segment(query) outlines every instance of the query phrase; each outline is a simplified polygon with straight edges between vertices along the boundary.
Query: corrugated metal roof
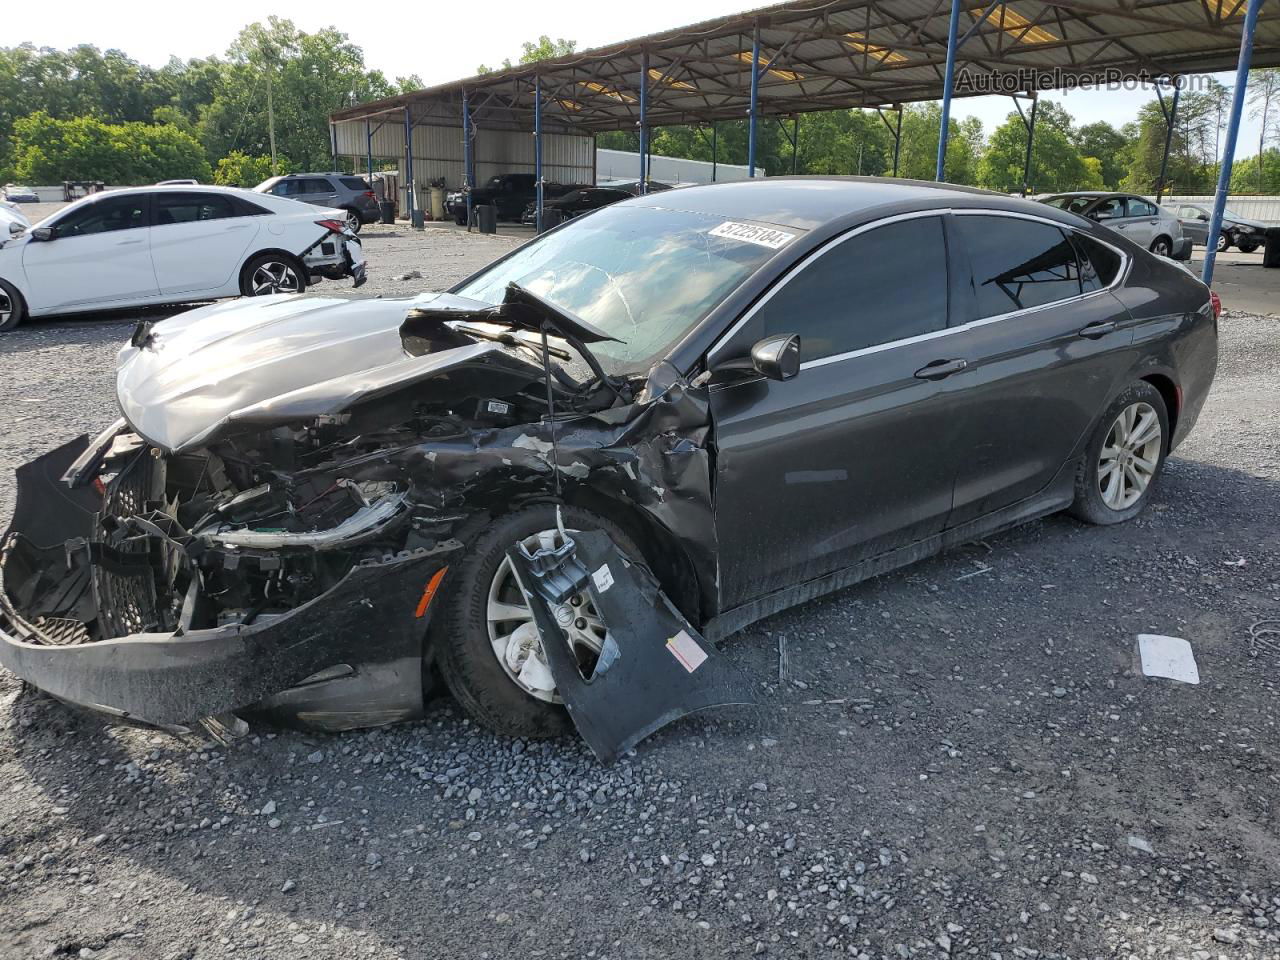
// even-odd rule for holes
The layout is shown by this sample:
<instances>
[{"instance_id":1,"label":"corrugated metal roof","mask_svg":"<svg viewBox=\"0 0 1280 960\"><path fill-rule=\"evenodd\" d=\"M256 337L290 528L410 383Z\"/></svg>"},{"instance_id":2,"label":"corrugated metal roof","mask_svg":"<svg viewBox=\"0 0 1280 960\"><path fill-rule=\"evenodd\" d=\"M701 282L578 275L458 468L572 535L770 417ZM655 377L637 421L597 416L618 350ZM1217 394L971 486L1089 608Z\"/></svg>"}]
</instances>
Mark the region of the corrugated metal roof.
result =
<instances>
[{"instance_id":1,"label":"corrugated metal roof","mask_svg":"<svg viewBox=\"0 0 1280 960\"><path fill-rule=\"evenodd\" d=\"M655 125L744 118L749 95L753 35L759 29L762 72L759 85L759 113L778 116L844 107L872 107L941 98L950 6L947 0L797 0L540 62L454 82L339 111L332 120L360 119L409 108L414 121L459 122L464 89L477 123L527 129L531 123L534 76L542 79L544 121L559 129L591 132L635 128L645 56L648 63L648 124ZM1057 88L1075 77L1104 82L1111 74L1144 72L1151 77L1235 69L1246 0L1010 0L995 10L958 52L956 96L982 95L981 81L993 78L1003 85L994 93ZM1255 37L1254 66L1280 66L1280 14L1273 4L1262 8ZM989 0L967 0L960 22L963 31L976 24Z\"/></svg>"}]
</instances>

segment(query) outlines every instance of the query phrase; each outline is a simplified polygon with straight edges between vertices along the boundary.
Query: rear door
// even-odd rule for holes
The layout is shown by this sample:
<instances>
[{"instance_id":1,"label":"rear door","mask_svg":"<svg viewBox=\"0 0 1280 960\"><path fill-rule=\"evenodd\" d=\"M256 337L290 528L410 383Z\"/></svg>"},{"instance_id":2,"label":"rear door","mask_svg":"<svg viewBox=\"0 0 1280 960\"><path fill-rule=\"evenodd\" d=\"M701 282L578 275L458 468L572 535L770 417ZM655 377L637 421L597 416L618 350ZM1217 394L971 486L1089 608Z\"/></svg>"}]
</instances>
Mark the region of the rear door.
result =
<instances>
[{"instance_id":1,"label":"rear door","mask_svg":"<svg viewBox=\"0 0 1280 960\"><path fill-rule=\"evenodd\" d=\"M121 195L104 194L101 198L73 210L48 224L56 230L53 241L28 241L22 250L23 266L29 287L29 301L32 313L53 312L95 304L122 305L151 299L158 293L151 257L148 194L130 193Z\"/></svg>"},{"instance_id":2,"label":"rear door","mask_svg":"<svg viewBox=\"0 0 1280 960\"><path fill-rule=\"evenodd\" d=\"M1144 247L1150 247L1160 230L1160 214L1155 205L1139 197L1127 197L1125 216L1119 223L1119 228L1128 239Z\"/></svg>"},{"instance_id":3,"label":"rear door","mask_svg":"<svg viewBox=\"0 0 1280 960\"><path fill-rule=\"evenodd\" d=\"M245 254L259 231L260 218L250 215L253 208L247 203L229 195L204 191L158 192L152 200L152 255L159 292L164 296L212 294L227 290L235 292L234 284Z\"/></svg>"},{"instance_id":4,"label":"rear door","mask_svg":"<svg viewBox=\"0 0 1280 960\"><path fill-rule=\"evenodd\" d=\"M1075 242L1056 224L1025 217L956 211L952 218L957 248L964 251L970 268L964 292L969 319L966 349L968 369L947 381L946 392L956 439L965 452L958 465L951 527L1037 495L1058 478L1130 363L1123 350L1132 342L1133 330L1127 310L1105 289L1091 260L1086 262L1083 276ZM1118 252L1087 237L1082 239L1112 258L1104 265L1107 285L1116 279L1123 261ZM965 260L955 259L952 268L963 269Z\"/></svg>"},{"instance_id":5,"label":"rear door","mask_svg":"<svg viewBox=\"0 0 1280 960\"><path fill-rule=\"evenodd\" d=\"M711 358L745 356L760 337L795 333L801 337L802 370L793 380L778 382L741 374L717 374L710 387L715 454L715 512L719 545L721 604L728 608L940 532L950 507L957 452L938 365L958 357L947 319L949 295L946 246L940 214L896 219L838 238L797 266L744 318Z\"/></svg>"}]
</instances>

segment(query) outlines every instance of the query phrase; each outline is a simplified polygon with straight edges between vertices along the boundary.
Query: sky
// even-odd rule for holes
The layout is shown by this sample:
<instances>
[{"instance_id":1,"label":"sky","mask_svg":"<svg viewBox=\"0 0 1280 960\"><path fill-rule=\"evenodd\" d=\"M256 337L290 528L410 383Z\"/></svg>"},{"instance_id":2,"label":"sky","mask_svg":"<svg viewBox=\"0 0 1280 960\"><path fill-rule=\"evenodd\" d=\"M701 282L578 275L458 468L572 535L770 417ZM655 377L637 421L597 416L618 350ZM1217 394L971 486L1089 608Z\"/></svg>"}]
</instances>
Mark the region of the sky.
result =
<instances>
[{"instance_id":1,"label":"sky","mask_svg":"<svg viewBox=\"0 0 1280 960\"><path fill-rule=\"evenodd\" d=\"M118 48L142 63L158 66L170 59L223 54L243 25L275 15L290 19L306 32L333 25L364 49L366 66L382 70L389 77L416 73L431 85L473 75L478 64L497 65L505 58L517 59L522 43L543 34L577 41L580 50L741 11L762 4L747 0L646 0L641 4L587 4L565 0L487 0L482 9L440 2L361 6L346 0L312 0L268 9L258 0L224 0L200 7L198 30L175 18L171 0L126 0L129 16L102 17L100 3L83 0L63 0L55 17L39 3L13 3L3 14L2 46L25 42L62 48L88 42L103 49ZM1050 93L1043 96L1061 102L1080 124L1103 120L1118 126L1135 119L1139 107L1155 94L1138 90ZM954 100L954 117L978 116L989 134L1015 108L1006 96ZM1236 150L1237 159L1256 153L1259 124L1246 117ZM1217 79L1230 86L1234 74L1221 74Z\"/></svg>"}]
</instances>

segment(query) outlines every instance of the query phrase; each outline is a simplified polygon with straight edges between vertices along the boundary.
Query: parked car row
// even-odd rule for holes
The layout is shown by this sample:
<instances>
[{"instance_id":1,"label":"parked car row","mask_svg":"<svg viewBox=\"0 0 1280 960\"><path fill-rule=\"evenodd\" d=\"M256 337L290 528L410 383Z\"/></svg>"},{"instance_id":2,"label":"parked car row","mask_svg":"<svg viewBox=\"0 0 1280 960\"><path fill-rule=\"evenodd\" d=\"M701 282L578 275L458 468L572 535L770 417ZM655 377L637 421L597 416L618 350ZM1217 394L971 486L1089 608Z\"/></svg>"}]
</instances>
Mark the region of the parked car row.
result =
<instances>
[{"instance_id":1,"label":"parked car row","mask_svg":"<svg viewBox=\"0 0 1280 960\"><path fill-rule=\"evenodd\" d=\"M1142 197L1130 194L1086 191L1057 194L1041 198L1041 203L1085 217L1111 229L1135 243L1158 255L1177 260L1189 260L1191 251L1191 238L1184 236L1181 222L1170 210L1158 206Z\"/></svg>"},{"instance_id":2,"label":"parked car row","mask_svg":"<svg viewBox=\"0 0 1280 960\"><path fill-rule=\"evenodd\" d=\"M74 202L34 226L11 219L0 236L0 331L13 329L27 317L302 291L314 280L351 278L358 288L366 279L362 248L341 210L319 209L274 195L221 187L155 186L96 193Z\"/></svg>"}]
</instances>

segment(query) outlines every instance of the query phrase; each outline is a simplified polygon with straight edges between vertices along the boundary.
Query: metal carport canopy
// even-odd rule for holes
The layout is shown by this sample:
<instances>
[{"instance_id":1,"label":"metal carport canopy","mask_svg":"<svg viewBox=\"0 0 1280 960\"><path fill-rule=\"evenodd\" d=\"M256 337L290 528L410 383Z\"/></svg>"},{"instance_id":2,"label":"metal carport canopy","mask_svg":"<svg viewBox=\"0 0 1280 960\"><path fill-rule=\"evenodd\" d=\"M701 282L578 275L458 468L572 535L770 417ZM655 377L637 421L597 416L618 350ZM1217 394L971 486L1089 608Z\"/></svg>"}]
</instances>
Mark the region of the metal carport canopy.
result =
<instances>
[{"instance_id":1,"label":"metal carport canopy","mask_svg":"<svg viewBox=\"0 0 1280 960\"><path fill-rule=\"evenodd\" d=\"M412 123L434 119L459 124L464 90L475 122L530 129L536 76L541 77L543 124L587 133L639 127L641 74L647 76L645 123L651 126L746 118L750 106L753 50L759 32L758 115L779 116L849 107L872 107L943 98L951 0L801 0L720 18L611 45L441 85L337 111L330 121L358 120L408 109ZM958 82L953 96L1059 88L1077 77L1103 83L1118 73L1155 76L1231 70L1236 67L1247 0L1009 0L1005 3L971 0L961 3L960 31L974 31L956 53L956 70L966 76L1016 75L1018 87L979 91ZM1274 6L1257 20L1253 66L1280 66L1280 15Z\"/></svg>"}]
</instances>

